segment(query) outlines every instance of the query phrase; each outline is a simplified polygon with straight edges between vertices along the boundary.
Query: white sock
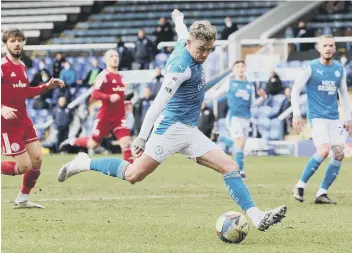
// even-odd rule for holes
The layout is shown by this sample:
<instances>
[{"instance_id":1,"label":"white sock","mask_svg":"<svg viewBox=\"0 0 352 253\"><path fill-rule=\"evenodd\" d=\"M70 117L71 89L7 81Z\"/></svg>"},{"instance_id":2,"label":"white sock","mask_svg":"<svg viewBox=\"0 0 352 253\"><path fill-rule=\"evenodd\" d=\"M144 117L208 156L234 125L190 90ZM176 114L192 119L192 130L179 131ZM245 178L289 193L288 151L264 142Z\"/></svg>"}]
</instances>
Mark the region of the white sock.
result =
<instances>
[{"instance_id":1,"label":"white sock","mask_svg":"<svg viewBox=\"0 0 352 253\"><path fill-rule=\"evenodd\" d=\"M264 214L265 213L256 207L252 207L250 208L249 208L246 212L248 216L249 216L252 221L252 223L256 226L258 225L262 218Z\"/></svg>"},{"instance_id":2,"label":"white sock","mask_svg":"<svg viewBox=\"0 0 352 253\"><path fill-rule=\"evenodd\" d=\"M24 194L21 192L20 191L15 201L15 203L19 203L21 202L28 201L29 199L29 194Z\"/></svg>"},{"instance_id":3,"label":"white sock","mask_svg":"<svg viewBox=\"0 0 352 253\"><path fill-rule=\"evenodd\" d=\"M322 195L327 193L327 190L322 188L318 188L320 189L317 191L316 197L318 197Z\"/></svg>"},{"instance_id":4,"label":"white sock","mask_svg":"<svg viewBox=\"0 0 352 253\"><path fill-rule=\"evenodd\" d=\"M304 181L299 180L296 185L296 188L303 188L304 189L306 185L306 183L302 182Z\"/></svg>"}]
</instances>

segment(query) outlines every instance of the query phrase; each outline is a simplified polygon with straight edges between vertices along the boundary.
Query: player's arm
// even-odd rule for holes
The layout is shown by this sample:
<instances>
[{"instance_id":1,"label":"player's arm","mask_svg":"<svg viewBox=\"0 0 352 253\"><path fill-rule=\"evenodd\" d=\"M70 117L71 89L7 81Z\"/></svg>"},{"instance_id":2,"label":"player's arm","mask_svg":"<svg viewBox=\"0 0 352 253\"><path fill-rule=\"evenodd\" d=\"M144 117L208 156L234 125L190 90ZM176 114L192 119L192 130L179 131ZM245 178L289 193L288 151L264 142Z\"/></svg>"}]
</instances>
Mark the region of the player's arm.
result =
<instances>
[{"instance_id":1,"label":"player's arm","mask_svg":"<svg viewBox=\"0 0 352 253\"><path fill-rule=\"evenodd\" d=\"M96 78L93 85L93 90L91 94L91 98L95 100L108 100L114 103L115 102L119 100L120 98L118 94L107 94L103 92L102 92L101 88L104 81L106 77L105 76L105 72L101 72Z\"/></svg>"},{"instance_id":2,"label":"player's arm","mask_svg":"<svg viewBox=\"0 0 352 253\"><path fill-rule=\"evenodd\" d=\"M137 156L141 155L143 151L145 143L146 142L155 123L158 118L166 105L175 93L182 83L191 77L191 71L188 66L183 72L174 72L172 71L166 74L163 81L162 86L156 97L146 114L139 134L134 143L134 150Z\"/></svg>"},{"instance_id":3,"label":"player's arm","mask_svg":"<svg viewBox=\"0 0 352 253\"><path fill-rule=\"evenodd\" d=\"M259 106L265 101L266 97L262 97L256 98L255 92L254 85L252 87L251 102L251 107L255 107Z\"/></svg>"},{"instance_id":4,"label":"player's arm","mask_svg":"<svg viewBox=\"0 0 352 253\"><path fill-rule=\"evenodd\" d=\"M344 69L340 86L338 90L339 95L340 99L340 102L344 110L346 121L345 127L346 129L350 134L351 136L352 132L352 112L350 100L347 88L346 77L346 72Z\"/></svg>"},{"instance_id":5,"label":"player's arm","mask_svg":"<svg viewBox=\"0 0 352 253\"><path fill-rule=\"evenodd\" d=\"M176 9L172 12L172 19L175 24L175 30L177 34L178 38L178 40L181 39L188 39L188 32L187 27L184 23L184 14L179 11L180 10Z\"/></svg>"},{"instance_id":6,"label":"player's arm","mask_svg":"<svg viewBox=\"0 0 352 253\"><path fill-rule=\"evenodd\" d=\"M227 93L228 93L229 89L229 83L231 81L227 81L229 82L226 82L222 85L221 84L220 88L214 91L207 91L205 94L204 100L208 101L209 100L215 100L219 98Z\"/></svg>"},{"instance_id":7,"label":"player's arm","mask_svg":"<svg viewBox=\"0 0 352 253\"><path fill-rule=\"evenodd\" d=\"M36 87L28 87L27 85L26 95L27 93L27 98L33 98L47 91L55 88L58 87L62 88L66 86L65 85L63 81L59 79L53 78L51 78L47 83L40 85Z\"/></svg>"},{"instance_id":8,"label":"player's arm","mask_svg":"<svg viewBox=\"0 0 352 253\"><path fill-rule=\"evenodd\" d=\"M311 76L311 66L306 66L308 67L304 68L299 77L296 79L291 92L291 103L293 114L293 126L295 129L298 134L301 130L303 126L303 120L301 119L300 102L300 94L303 89L310 78Z\"/></svg>"}]
</instances>

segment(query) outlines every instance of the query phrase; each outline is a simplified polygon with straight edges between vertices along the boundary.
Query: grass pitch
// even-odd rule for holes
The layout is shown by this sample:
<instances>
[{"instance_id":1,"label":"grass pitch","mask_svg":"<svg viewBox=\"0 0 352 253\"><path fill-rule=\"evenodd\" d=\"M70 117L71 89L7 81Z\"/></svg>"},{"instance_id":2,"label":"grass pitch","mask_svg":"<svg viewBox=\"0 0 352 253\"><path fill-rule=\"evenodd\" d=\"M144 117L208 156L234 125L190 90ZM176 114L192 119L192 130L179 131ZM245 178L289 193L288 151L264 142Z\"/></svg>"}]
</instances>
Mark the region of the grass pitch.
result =
<instances>
[{"instance_id":1,"label":"grass pitch","mask_svg":"<svg viewBox=\"0 0 352 253\"><path fill-rule=\"evenodd\" d=\"M189 253L307 253L344 253L352 252L352 221L351 217L352 203L352 160L345 160L338 179L329 191L331 198L336 199L339 205L323 206L313 204L315 193L325 172L326 161L311 180L306 190L304 203L299 203L291 198L291 189L298 179L307 159L280 157L250 157L245 159L246 170L250 179L246 182L257 205L263 209L275 207L286 203L288 207L287 218L280 224L270 228L267 232L259 232L252 225L246 239L240 244L225 244L217 236L215 230L215 222L222 213L232 210L239 211L239 207L230 199L223 182L222 176L211 170L200 166L181 156L172 156L144 181L133 186L126 182L94 172L83 173L74 177L63 183L57 183L57 173L62 163L72 160L72 156L45 156L41 176L30 200L37 201L45 206L45 210L13 210L12 206L20 185L21 177L2 176L2 253L9 253L172 253L176 252Z\"/></svg>"}]
</instances>

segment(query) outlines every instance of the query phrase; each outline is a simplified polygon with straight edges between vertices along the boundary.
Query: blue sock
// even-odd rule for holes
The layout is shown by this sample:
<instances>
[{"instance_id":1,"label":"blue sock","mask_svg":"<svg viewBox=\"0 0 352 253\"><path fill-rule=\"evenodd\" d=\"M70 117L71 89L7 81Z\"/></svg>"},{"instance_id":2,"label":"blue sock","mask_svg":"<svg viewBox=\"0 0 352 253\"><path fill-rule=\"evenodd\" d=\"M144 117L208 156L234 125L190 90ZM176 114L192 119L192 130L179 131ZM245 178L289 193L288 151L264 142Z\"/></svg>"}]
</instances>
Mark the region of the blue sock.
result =
<instances>
[{"instance_id":1,"label":"blue sock","mask_svg":"<svg viewBox=\"0 0 352 253\"><path fill-rule=\"evenodd\" d=\"M239 167L241 173L242 172L244 171L244 156L243 149L239 148L236 147L235 158L235 160Z\"/></svg>"},{"instance_id":2,"label":"blue sock","mask_svg":"<svg viewBox=\"0 0 352 253\"><path fill-rule=\"evenodd\" d=\"M227 148L231 148L233 146L234 142L233 140L229 138L224 136L220 136L219 141L221 142L223 142L229 147Z\"/></svg>"},{"instance_id":3,"label":"blue sock","mask_svg":"<svg viewBox=\"0 0 352 253\"><path fill-rule=\"evenodd\" d=\"M224 174L224 180L231 198L245 211L252 207L255 207L255 205L246 186L243 182L240 174L238 170L234 170Z\"/></svg>"},{"instance_id":4,"label":"blue sock","mask_svg":"<svg viewBox=\"0 0 352 253\"><path fill-rule=\"evenodd\" d=\"M323 180L321 184L320 188L327 190L335 180L339 172L341 165L341 161L336 160L333 158L332 157L328 166Z\"/></svg>"},{"instance_id":5,"label":"blue sock","mask_svg":"<svg viewBox=\"0 0 352 253\"><path fill-rule=\"evenodd\" d=\"M309 160L301 176L301 178L300 180L305 183L307 183L309 179L316 171L324 160L325 159L318 154L316 152Z\"/></svg>"},{"instance_id":6,"label":"blue sock","mask_svg":"<svg viewBox=\"0 0 352 253\"><path fill-rule=\"evenodd\" d=\"M106 175L114 177L119 177L119 178L124 180L124 173L126 168L130 163L121 159L117 158L100 158L96 159L92 159L90 165L90 169L96 171L100 172Z\"/></svg>"}]
</instances>

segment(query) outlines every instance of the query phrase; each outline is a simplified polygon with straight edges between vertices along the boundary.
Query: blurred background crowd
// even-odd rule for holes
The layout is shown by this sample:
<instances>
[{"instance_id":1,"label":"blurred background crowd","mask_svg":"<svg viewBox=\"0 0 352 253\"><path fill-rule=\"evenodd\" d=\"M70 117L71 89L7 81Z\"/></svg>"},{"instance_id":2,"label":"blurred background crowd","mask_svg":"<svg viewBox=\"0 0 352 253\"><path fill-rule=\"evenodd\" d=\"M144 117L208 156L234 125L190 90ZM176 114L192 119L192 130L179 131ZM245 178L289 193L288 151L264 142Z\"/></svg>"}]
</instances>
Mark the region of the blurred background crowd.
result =
<instances>
[{"instance_id":1,"label":"blurred background crowd","mask_svg":"<svg viewBox=\"0 0 352 253\"><path fill-rule=\"evenodd\" d=\"M145 114L158 92L163 81L164 70L168 57L172 52L173 46L157 46L162 42L176 41L176 36L170 14L174 8L180 9L185 15L185 22L188 26L196 20L203 19L209 20L218 29L218 40L228 40L230 35L245 28L245 26L277 6L281 2L245 1L231 2L214 1L204 2L193 1L171 2L143 1L96 1L74 2L55 1L23 3L6 1L2 5L2 30L12 27L17 27L26 31L27 45L66 45L90 43L115 43L120 60L119 71L140 70L153 70L153 77L150 82L136 83L126 83L129 96L126 102L127 121L133 136L138 134ZM79 102L73 109L68 104L87 92L93 84L96 77L105 67L102 50L58 50L49 51L27 50L22 58L28 69L27 73L31 86L37 86L53 77L62 79L68 86L64 89L56 89L43 95L27 101L28 113L36 126L38 134L44 148L51 152L59 152L59 144L66 139L91 134L94 119L100 104L88 97ZM293 135L290 116L283 121L276 118L290 106L290 92L294 79L280 76L280 69L300 68L318 56L314 43L290 43L288 59L273 68L268 74L269 78L253 80L256 88L256 96L265 98L265 103L259 107L252 109L251 131L250 136L264 138L268 140L284 140ZM276 37L283 38L312 38L325 33L340 37L352 36L352 1L327 1L321 3L312 13L293 22L280 31ZM225 100L219 107L215 117L212 104L203 104L199 128L208 136L216 139L214 133L214 124L217 132L226 136L225 117L227 109ZM348 86L352 88L352 74L351 43L337 43L337 52L334 57L346 68ZM116 141L112 136L102 144L102 152L114 152ZM209 68L217 68L216 64L212 64L212 57L209 57ZM301 109L305 113L305 105Z\"/></svg>"}]
</instances>

